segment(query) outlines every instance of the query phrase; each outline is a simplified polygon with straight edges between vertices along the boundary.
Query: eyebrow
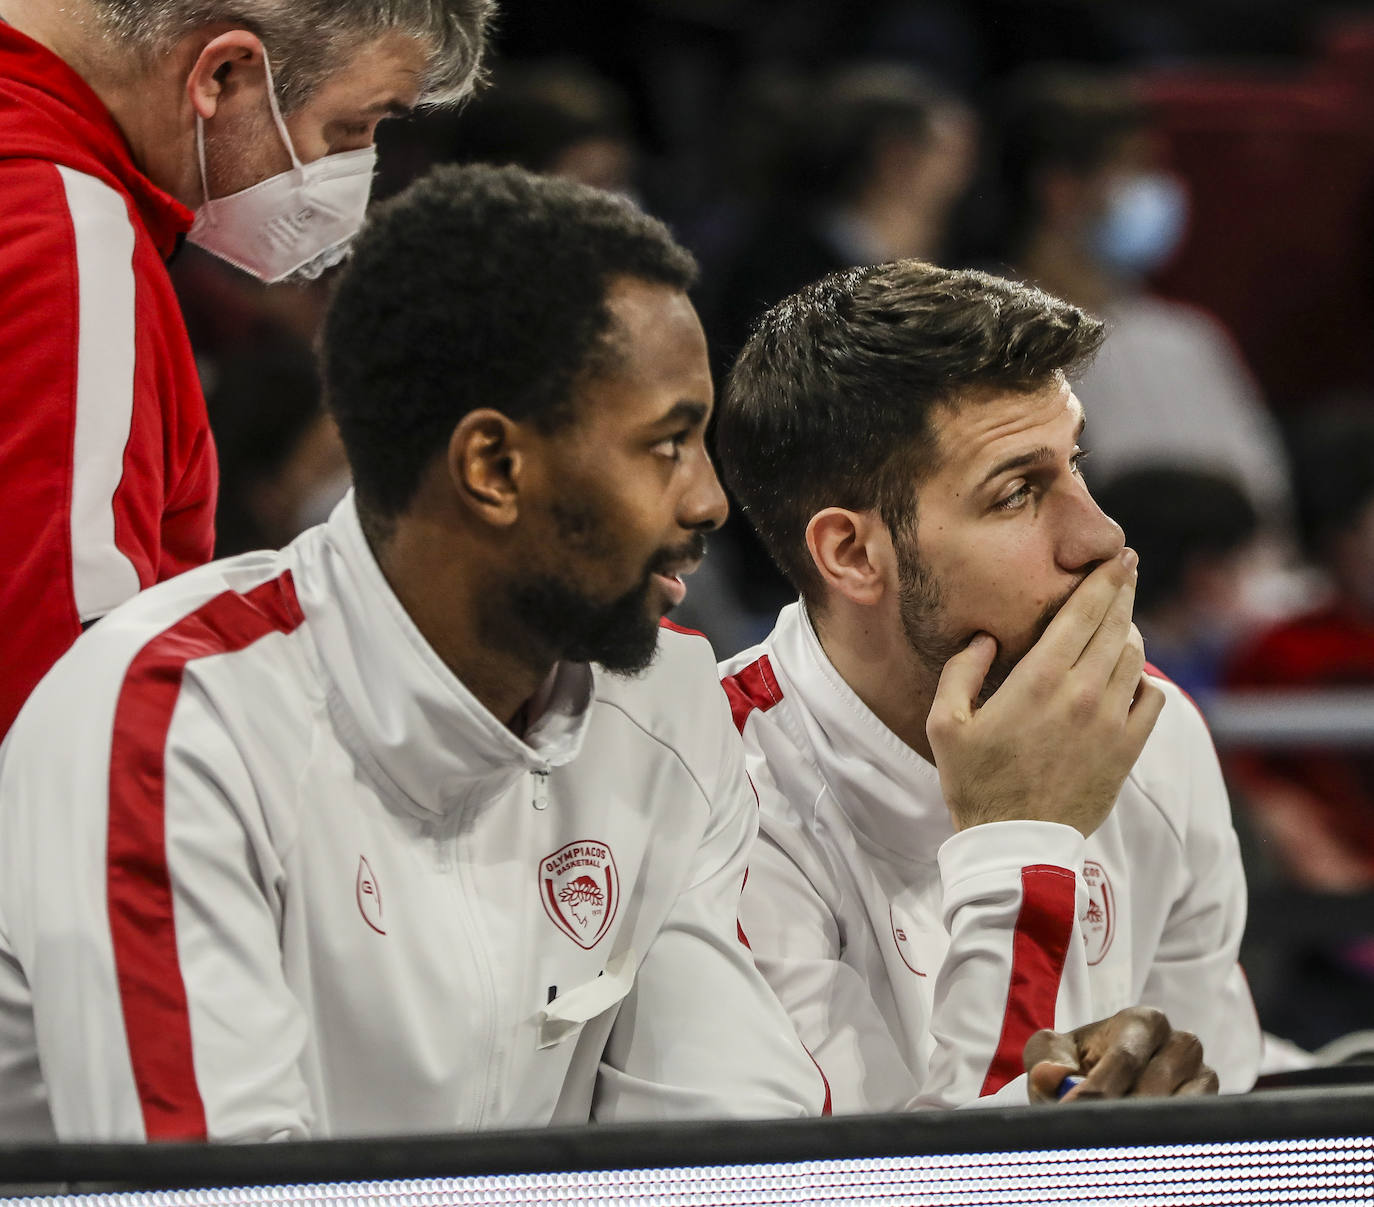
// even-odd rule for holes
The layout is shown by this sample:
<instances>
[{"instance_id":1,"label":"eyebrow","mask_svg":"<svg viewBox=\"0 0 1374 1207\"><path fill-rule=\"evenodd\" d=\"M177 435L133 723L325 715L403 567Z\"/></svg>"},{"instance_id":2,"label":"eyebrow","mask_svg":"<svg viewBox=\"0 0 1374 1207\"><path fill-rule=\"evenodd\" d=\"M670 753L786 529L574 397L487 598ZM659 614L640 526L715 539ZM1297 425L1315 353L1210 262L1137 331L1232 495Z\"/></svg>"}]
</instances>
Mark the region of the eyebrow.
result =
<instances>
[{"instance_id":1,"label":"eyebrow","mask_svg":"<svg viewBox=\"0 0 1374 1207\"><path fill-rule=\"evenodd\" d=\"M1027 468L1055 460L1055 451L1048 446L1042 445L1030 451L1013 456L1001 462L986 474L979 484L980 489L1000 476L1011 471ZM1086 416L1080 415L1074 437L1075 447L1080 442L1085 427Z\"/></svg>"},{"instance_id":2,"label":"eyebrow","mask_svg":"<svg viewBox=\"0 0 1374 1207\"><path fill-rule=\"evenodd\" d=\"M709 414L709 409L704 403L688 400L679 400L670 409L650 424L652 428L666 427L684 422L694 426L704 423Z\"/></svg>"}]
</instances>

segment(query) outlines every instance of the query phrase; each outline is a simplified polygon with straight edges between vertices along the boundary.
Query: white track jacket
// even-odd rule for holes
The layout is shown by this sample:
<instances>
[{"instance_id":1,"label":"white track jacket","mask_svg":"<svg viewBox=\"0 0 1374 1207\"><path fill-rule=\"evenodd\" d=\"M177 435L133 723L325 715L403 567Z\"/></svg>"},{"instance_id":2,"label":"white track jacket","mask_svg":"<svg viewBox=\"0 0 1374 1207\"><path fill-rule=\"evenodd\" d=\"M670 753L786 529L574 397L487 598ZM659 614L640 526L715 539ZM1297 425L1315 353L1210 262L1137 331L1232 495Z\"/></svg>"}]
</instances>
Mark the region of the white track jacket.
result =
<instances>
[{"instance_id":1,"label":"white track jacket","mask_svg":"<svg viewBox=\"0 0 1374 1207\"><path fill-rule=\"evenodd\" d=\"M992 1094L1003 1103L1027 1100L1021 1049L1042 1026L1066 1031L1138 1003L1161 1008L1175 1028L1197 1032L1226 1092L1249 1089L1258 1069L1261 1033L1237 957L1245 919L1245 884L1225 790L1205 723L1182 692L1166 680L1164 712L1106 822L1087 840L1065 824L1021 821L986 824L955 834L934 766L912 751L875 717L834 670L800 605L790 605L764 643L721 665L760 806L762 835L752 858L740 921L757 960L829 1081L835 1112L963 1105Z\"/></svg>"},{"instance_id":2,"label":"white track jacket","mask_svg":"<svg viewBox=\"0 0 1374 1207\"><path fill-rule=\"evenodd\" d=\"M350 495L330 519L279 554L252 554L212 564L145 593L89 631L36 691L0 755L0 1136L116 1141L181 1137L240 1140L456 1130L566 1122L820 1113L824 1083L738 937L737 906L758 812L707 641L665 629L654 668L632 681L578 663L559 666L525 740L516 739L440 662L391 593L363 537Z\"/></svg>"}]
</instances>

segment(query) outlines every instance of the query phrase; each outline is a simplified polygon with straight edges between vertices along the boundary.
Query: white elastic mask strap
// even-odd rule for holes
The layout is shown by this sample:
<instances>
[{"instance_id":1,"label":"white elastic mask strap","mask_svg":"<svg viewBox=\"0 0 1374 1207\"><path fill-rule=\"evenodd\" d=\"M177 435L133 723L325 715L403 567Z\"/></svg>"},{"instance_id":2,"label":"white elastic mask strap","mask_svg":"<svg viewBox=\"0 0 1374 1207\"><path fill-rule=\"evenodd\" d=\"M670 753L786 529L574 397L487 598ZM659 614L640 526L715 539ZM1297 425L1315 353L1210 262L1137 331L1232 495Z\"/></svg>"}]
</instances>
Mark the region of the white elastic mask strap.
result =
<instances>
[{"instance_id":1,"label":"white elastic mask strap","mask_svg":"<svg viewBox=\"0 0 1374 1207\"><path fill-rule=\"evenodd\" d=\"M208 187L208 176L206 159L204 121L201 116L197 113L196 124L196 144L199 168L203 192L204 208L208 216L213 220L211 200Z\"/></svg>"},{"instance_id":2,"label":"white elastic mask strap","mask_svg":"<svg viewBox=\"0 0 1374 1207\"><path fill-rule=\"evenodd\" d=\"M265 45L262 49L264 70L267 85L270 111L279 134L295 168L300 171L302 165L297 155L278 102L273 74ZM206 215L210 223L214 221L214 208L208 185L208 174L205 143L205 120L197 113L196 132L196 147Z\"/></svg>"},{"instance_id":3,"label":"white elastic mask strap","mask_svg":"<svg viewBox=\"0 0 1374 1207\"><path fill-rule=\"evenodd\" d=\"M268 90L268 96L271 113L278 131L291 159L293 166L299 170L303 166L298 157L279 105L274 78L266 48L263 45L263 64Z\"/></svg>"}]
</instances>

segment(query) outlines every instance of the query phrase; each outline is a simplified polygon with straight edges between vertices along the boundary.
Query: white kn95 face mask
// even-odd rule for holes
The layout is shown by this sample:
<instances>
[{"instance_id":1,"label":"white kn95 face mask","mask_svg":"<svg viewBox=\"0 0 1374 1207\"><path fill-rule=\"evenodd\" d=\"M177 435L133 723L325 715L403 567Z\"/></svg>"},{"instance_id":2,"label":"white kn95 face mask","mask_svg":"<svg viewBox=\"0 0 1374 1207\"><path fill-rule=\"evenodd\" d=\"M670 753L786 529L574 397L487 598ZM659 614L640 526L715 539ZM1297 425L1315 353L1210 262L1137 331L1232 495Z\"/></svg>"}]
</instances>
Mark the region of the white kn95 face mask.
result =
<instances>
[{"instance_id":1,"label":"white kn95 face mask","mask_svg":"<svg viewBox=\"0 0 1374 1207\"><path fill-rule=\"evenodd\" d=\"M292 161L292 168L246 189L222 198L210 199L206 169L203 119L197 116L197 151L205 200L188 235L188 240L269 284L289 278L314 279L346 258L351 242L364 221L377 159L375 146L326 156L305 165L299 160L279 107L272 72L264 49L264 63L272 118Z\"/></svg>"}]
</instances>

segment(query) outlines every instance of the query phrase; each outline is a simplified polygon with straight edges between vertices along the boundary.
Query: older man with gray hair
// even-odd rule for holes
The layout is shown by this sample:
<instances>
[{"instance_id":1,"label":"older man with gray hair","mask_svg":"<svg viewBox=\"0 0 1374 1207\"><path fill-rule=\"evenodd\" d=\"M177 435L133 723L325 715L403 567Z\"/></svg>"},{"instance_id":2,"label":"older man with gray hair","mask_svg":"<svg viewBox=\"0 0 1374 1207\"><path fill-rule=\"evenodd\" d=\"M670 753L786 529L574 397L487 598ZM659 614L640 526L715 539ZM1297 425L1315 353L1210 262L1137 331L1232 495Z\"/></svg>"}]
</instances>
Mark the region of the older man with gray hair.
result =
<instances>
[{"instance_id":1,"label":"older man with gray hair","mask_svg":"<svg viewBox=\"0 0 1374 1207\"><path fill-rule=\"evenodd\" d=\"M165 263L185 237L267 282L317 274L341 259L364 214L371 188L377 123L421 104L457 100L471 90L479 67L493 0L68 0L0 0L0 290L7 302L0 348L0 478L6 522L0 535L0 562L9 569L0 590L0 737L7 731L33 686L83 629L138 591L210 558L217 468L195 364Z\"/></svg>"}]
</instances>

